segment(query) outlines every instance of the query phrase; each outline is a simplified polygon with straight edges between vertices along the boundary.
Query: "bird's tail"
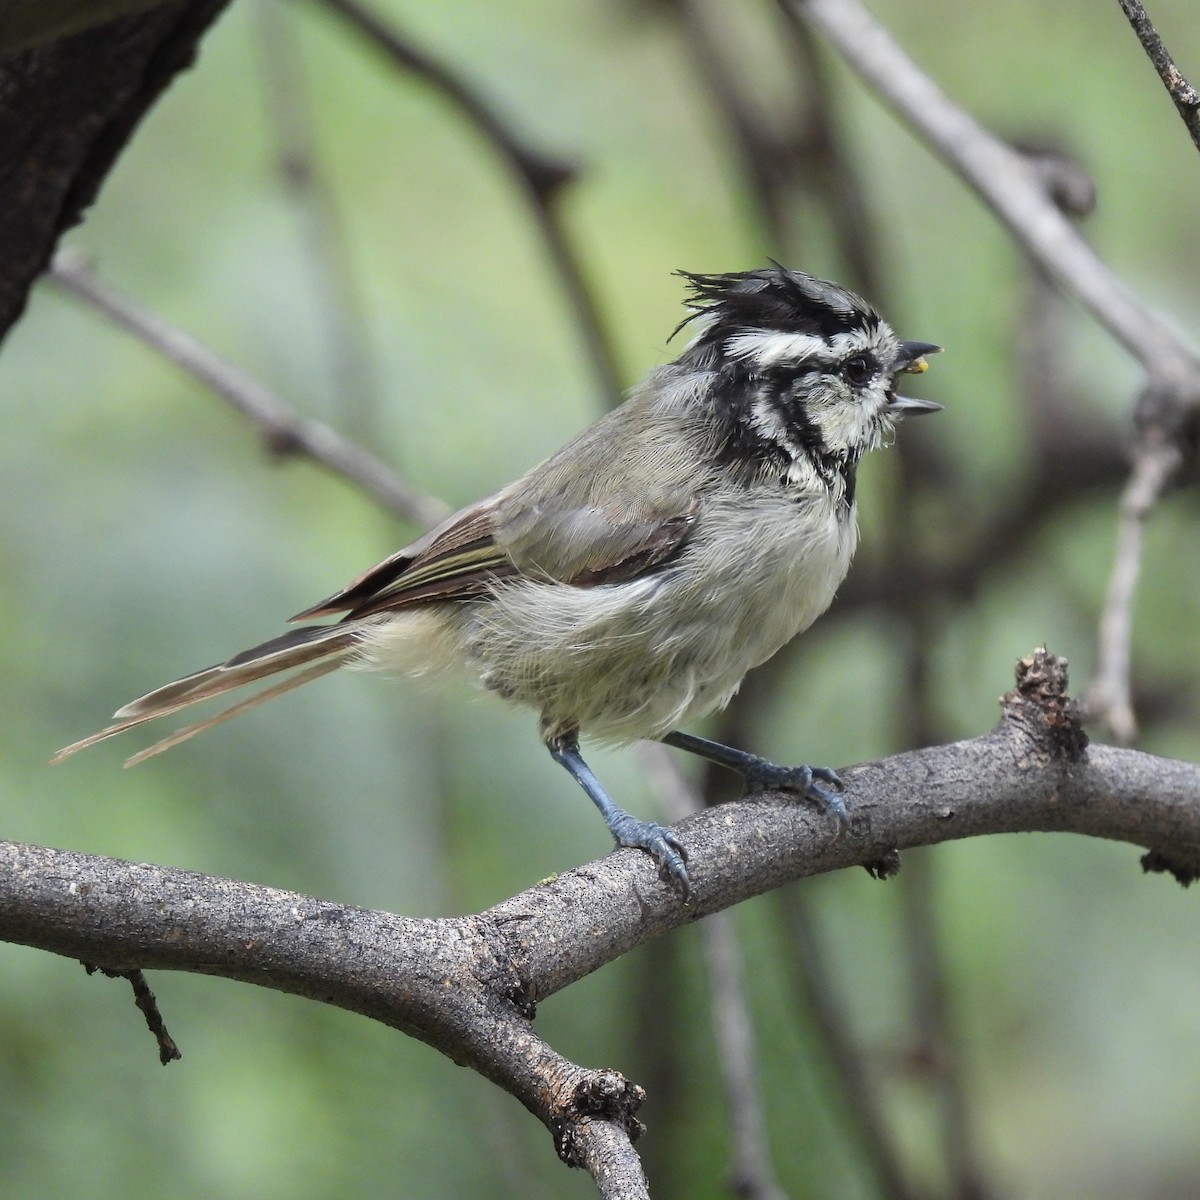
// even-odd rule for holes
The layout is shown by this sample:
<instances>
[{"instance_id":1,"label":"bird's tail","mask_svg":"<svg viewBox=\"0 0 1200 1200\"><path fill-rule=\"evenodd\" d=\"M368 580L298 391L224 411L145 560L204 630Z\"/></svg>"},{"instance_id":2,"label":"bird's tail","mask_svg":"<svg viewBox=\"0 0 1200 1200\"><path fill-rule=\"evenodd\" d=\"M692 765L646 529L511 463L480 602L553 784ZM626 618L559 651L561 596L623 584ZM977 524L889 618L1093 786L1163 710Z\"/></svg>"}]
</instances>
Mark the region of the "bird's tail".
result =
<instances>
[{"instance_id":1,"label":"bird's tail","mask_svg":"<svg viewBox=\"0 0 1200 1200\"><path fill-rule=\"evenodd\" d=\"M130 757L125 765L130 767L246 710L334 670L353 656L361 631L351 625L333 625L294 630L240 653L229 660L155 689L118 710L109 726L58 751L50 762L56 763L79 751L126 730L267 677L300 667L305 668L205 719L189 725Z\"/></svg>"}]
</instances>

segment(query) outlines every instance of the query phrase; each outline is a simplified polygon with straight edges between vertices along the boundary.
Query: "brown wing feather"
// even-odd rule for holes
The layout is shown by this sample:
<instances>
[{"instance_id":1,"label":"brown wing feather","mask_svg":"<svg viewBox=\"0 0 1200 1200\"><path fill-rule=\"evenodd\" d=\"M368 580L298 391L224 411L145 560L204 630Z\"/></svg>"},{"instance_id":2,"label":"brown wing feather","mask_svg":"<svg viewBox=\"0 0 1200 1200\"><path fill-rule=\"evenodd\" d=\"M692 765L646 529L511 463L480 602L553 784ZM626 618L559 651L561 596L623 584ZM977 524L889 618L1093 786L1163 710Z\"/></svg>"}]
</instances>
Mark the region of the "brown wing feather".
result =
<instances>
[{"instance_id":1,"label":"brown wing feather","mask_svg":"<svg viewBox=\"0 0 1200 1200\"><path fill-rule=\"evenodd\" d=\"M509 495L502 494L455 514L442 526L360 575L342 590L291 619L304 620L341 614L343 621L353 621L423 603L472 599L487 594L495 582L517 576L590 588L628 580L665 562L684 545L701 508L695 496L674 494L656 507L627 504L617 510L593 504L549 515L541 505L515 507Z\"/></svg>"},{"instance_id":2,"label":"brown wing feather","mask_svg":"<svg viewBox=\"0 0 1200 1200\"><path fill-rule=\"evenodd\" d=\"M346 621L404 605L436 599L456 599L480 594L482 580L516 572L510 558L494 544L494 501L490 499L460 511L421 538L359 575L341 590L290 619L296 622L345 613Z\"/></svg>"},{"instance_id":3,"label":"brown wing feather","mask_svg":"<svg viewBox=\"0 0 1200 1200\"><path fill-rule=\"evenodd\" d=\"M611 545L620 549L598 557L571 577L567 582L577 586L599 586L612 584L632 579L666 562L680 550L686 542L699 511L699 501L694 501L684 513L663 519L657 524L640 523L630 531L627 540L613 539Z\"/></svg>"}]
</instances>

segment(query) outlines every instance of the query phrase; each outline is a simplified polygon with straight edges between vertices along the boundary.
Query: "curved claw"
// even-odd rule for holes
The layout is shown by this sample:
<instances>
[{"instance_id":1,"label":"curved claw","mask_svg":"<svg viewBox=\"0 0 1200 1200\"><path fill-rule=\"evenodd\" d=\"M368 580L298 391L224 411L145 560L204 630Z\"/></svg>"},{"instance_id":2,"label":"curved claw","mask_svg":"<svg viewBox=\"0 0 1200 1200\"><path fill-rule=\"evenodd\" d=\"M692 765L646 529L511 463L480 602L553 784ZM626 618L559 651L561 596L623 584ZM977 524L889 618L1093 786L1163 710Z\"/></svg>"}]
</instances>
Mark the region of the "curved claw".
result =
<instances>
[{"instance_id":1,"label":"curved claw","mask_svg":"<svg viewBox=\"0 0 1200 1200\"><path fill-rule=\"evenodd\" d=\"M671 883L686 904L690 896L690 880L685 866L688 856L685 845L670 828L624 813L609 826L619 845L643 850L651 856L659 866L660 876Z\"/></svg>"},{"instance_id":2,"label":"curved claw","mask_svg":"<svg viewBox=\"0 0 1200 1200\"><path fill-rule=\"evenodd\" d=\"M785 790L816 801L824 811L837 820L839 838L850 826L850 819L846 805L839 794L820 785L826 782L841 791L845 785L832 769L804 765L785 767L760 759L752 765L745 775L748 792L767 790Z\"/></svg>"},{"instance_id":3,"label":"curved claw","mask_svg":"<svg viewBox=\"0 0 1200 1200\"><path fill-rule=\"evenodd\" d=\"M823 810L834 817L838 825L838 831L835 837L840 837L850 829L851 823L847 808L840 794L828 790L812 781L807 790L807 795L819 802ZM836 784L839 788L843 786L840 779L831 771L824 771L819 777ZM820 769L813 769L812 773L815 777Z\"/></svg>"}]
</instances>

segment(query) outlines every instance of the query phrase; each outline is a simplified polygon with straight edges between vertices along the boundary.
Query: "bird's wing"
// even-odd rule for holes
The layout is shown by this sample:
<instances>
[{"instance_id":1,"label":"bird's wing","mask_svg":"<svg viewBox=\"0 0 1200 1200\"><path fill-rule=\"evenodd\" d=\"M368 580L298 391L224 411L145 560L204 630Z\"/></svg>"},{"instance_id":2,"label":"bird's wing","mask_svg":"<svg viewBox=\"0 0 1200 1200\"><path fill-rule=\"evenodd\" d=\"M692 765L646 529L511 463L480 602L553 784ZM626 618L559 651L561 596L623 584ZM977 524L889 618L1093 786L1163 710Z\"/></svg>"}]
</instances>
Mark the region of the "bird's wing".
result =
<instances>
[{"instance_id":1,"label":"bird's wing","mask_svg":"<svg viewBox=\"0 0 1200 1200\"><path fill-rule=\"evenodd\" d=\"M295 622L340 614L350 620L433 600L458 600L481 594L495 580L518 573L515 564L494 544L494 514L495 496L458 512L418 540L362 573L338 592L290 619Z\"/></svg>"},{"instance_id":2,"label":"bird's wing","mask_svg":"<svg viewBox=\"0 0 1200 1200\"><path fill-rule=\"evenodd\" d=\"M509 490L457 513L436 530L360 575L342 590L291 619L304 620L341 614L346 622L433 601L466 600L485 594L495 582L515 577L590 587L625 581L657 567L683 547L700 510L700 501L691 494L676 493L655 502L622 503L618 498L547 513L538 503L515 503Z\"/></svg>"}]
</instances>

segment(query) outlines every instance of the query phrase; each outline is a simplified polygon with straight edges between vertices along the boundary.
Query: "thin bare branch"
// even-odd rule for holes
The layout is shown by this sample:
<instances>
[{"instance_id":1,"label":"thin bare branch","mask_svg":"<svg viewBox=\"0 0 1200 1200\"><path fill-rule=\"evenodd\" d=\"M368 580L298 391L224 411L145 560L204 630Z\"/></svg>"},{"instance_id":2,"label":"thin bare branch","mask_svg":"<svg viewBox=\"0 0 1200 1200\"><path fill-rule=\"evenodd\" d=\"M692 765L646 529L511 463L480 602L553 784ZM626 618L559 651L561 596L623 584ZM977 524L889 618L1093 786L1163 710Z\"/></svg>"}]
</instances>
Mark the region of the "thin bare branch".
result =
<instances>
[{"instance_id":1,"label":"thin bare branch","mask_svg":"<svg viewBox=\"0 0 1200 1200\"><path fill-rule=\"evenodd\" d=\"M725 1095L730 1141L729 1185L734 1195L750 1200L787 1200L774 1174L766 1128L765 1107L757 1064L758 1053L745 985L744 968L736 930L729 913L716 913L700 929L711 1001L714 1036ZM701 795L691 786L664 745L649 742L641 747L655 790L663 800L669 819L676 822L703 810Z\"/></svg>"},{"instance_id":2,"label":"thin bare branch","mask_svg":"<svg viewBox=\"0 0 1200 1200\"><path fill-rule=\"evenodd\" d=\"M806 1014L811 1021L821 1050L832 1066L844 1101L845 1121L861 1151L879 1196L889 1200L916 1200L916 1192L907 1184L898 1146L885 1119L879 1091L864 1056L848 1026L844 1004L839 999L832 984L827 955L802 888L786 888L776 893L793 953L787 957Z\"/></svg>"},{"instance_id":3,"label":"thin bare branch","mask_svg":"<svg viewBox=\"0 0 1200 1200\"><path fill-rule=\"evenodd\" d=\"M577 1165L591 1175L603 1200L650 1200L649 1187L638 1155L633 1147L628 1134L612 1122L583 1118L575 1134Z\"/></svg>"},{"instance_id":4,"label":"thin bare branch","mask_svg":"<svg viewBox=\"0 0 1200 1200\"><path fill-rule=\"evenodd\" d=\"M264 100L274 139L279 175L298 222L301 250L307 260L331 366L331 380L341 425L359 442L372 443L375 427L376 380L364 331L368 328L352 278L342 222L334 194L322 169L313 126L311 95L296 26L297 10L282 0L259 0L255 6Z\"/></svg>"},{"instance_id":5,"label":"thin bare branch","mask_svg":"<svg viewBox=\"0 0 1200 1200\"><path fill-rule=\"evenodd\" d=\"M1152 63L1185 125L1196 148L1200 151L1200 93L1180 72L1139 0L1119 0L1120 5Z\"/></svg>"},{"instance_id":6,"label":"thin bare branch","mask_svg":"<svg viewBox=\"0 0 1200 1200\"><path fill-rule=\"evenodd\" d=\"M256 427L273 453L304 455L358 486L390 512L424 527L434 525L449 512L445 505L401 480L392 468L321 422L300 416L275 394L185 332L139 306L99 280L80 253L65 250L56 255L48 276L54 284L81 300L214 391Z\"/></svg>"},{"instance_id":7,"label":"thin bare branch","mask_svg":"<svg viewBox=\"0 0 1200 1200\"><path fill-rule=\"evenodd\" d=\"M1182 462L1200 412L1200 356L1169 324L1143 305L1081 237L1047 188L1044 171L1037 163L1002 143L947 97L913 62L858 0L781 0L790 10L816 24L860 75L983 199L1037 267L1082 304L1141 363L1147 378L1137 406L1139 439L1134 461L1140 465L1127 486L1120 535L1098 655L1103 675L1088 696L1096 711L1111 714L1118 736L1127 736L1135 728L1129 698L1128 643L1145 500L1152 504Z\"/></svg>"},{"instance_id":8,"label":"thin bare branch","mask_svg":"<svg viewBox=\"0 0 1200 1200\"><path fill-rule=\"evenodd\" d=\"M1165 381L1179 405L1193 411L1200 405L1200 357L1165 320L1143 305L1093 250L1046 193L1042 173L1034 163L996 138L949 98L913 62L858 0L782 0L790 9L817 26L870 87L980 196L1027 254L1081 304L1141 363L1151 379Z\"/></svg>"},{"instance_id":9,"label":"thin bare branch","mask_svg":"<svg viewBox=\"0 0 1200 1200\"><path fill-rule=\"evenodd\" d=\"M596 301L568 237L558 203L563 187L577 175L575 166L532 149L503 118L496 107L450 67L419 48L400 33L393 19L385 22L356 0L319 0L326 7L340 16L399 68L416 75L440 93L471 122L509 166L522 187L547 252L572 312L596 379L610 407L619 402L623 391L614 353Z\"/></svg>"},{"instance_id":10,"label":"thin bare branch","mask_svg":"<svg viewBox=\"0 0 1200 1200\"><path fill-rule=\"evenodd\" d=\"M1174 443L1144 440L1136 452L1133 470L1121 497L1115 553L1099 627L1098 658L1094 679L1086 691L1085 705L1090 719L1105 722L1119 741L1127 743L1136 735L1137 725L1132 701L1131 650L1134 600L1140 571L1145 520L1182 461L1180 451Z\"/></svg>"},{"instance_id":11,"label":"thin bare branch","mask_svg":"<svg viewBox=\"0 0 1200 1200\"><path fill-rule=\"evenodd\" d=\"M904 958L908 968L913 1022L916 1030L915 1061L919 1064L921 1077L930 1087L937 1110L940 1154L948 1179L950 1196L957 1200L979 1200L991 1194L976 1145L973 1096L968 1087L960 1043L953 1018L953 1004L935 898L937 864L926 854L912 855L902 876L906 949Z\"/></svg>"},{"instance_id":12,"label":"thin bare branch","mask_svg":"<svg viewBox=\"0 0 1200 1200\"><path fill-rule=\"evenodd\" d=\"M703 926L703 948L711 998L713 1022L724 1089L732 1159L728 1179L732 1194L745 1200L786 1200L786 1194L775 1177L769 1148L761 1083L757 1066L758 1047L745 990L745 969L731 913L715 913Z\"/></svg>"},{"instance_id":13,"label":"thin bare branch","mask_svg":"<svg viewBox=\"0 0 1200 1200\"><path fill-rule=\"evenodd\" d=\"M771 246L780 251L788 246L789 219L794 209L790 192L797 165L797 146L790 145L761 118L743 88L742 72L727 61L729 39L718 23L737 14L734 8L713 9L698 0L676 0L674 7L706 93L726 125L737 159Z\"/></svg>"}]
</instances>

